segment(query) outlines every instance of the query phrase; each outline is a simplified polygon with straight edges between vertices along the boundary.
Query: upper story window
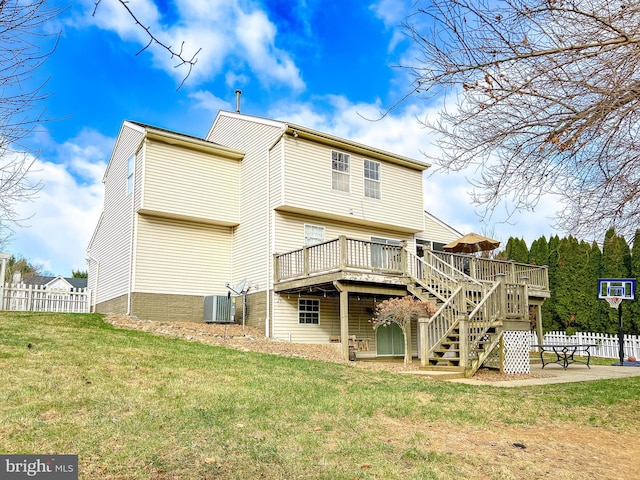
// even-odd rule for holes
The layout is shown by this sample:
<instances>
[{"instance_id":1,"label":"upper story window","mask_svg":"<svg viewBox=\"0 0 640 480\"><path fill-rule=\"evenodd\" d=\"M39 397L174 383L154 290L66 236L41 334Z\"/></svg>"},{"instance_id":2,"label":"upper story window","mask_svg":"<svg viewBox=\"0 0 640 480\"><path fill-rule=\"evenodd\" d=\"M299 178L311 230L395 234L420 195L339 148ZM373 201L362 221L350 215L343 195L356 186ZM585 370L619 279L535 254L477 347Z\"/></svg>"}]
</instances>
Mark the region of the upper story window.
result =
<instances>
[{"instance_id":1,"label":"upper story window","mask_svg":"<svg viewBox=\"0 0 640 480\"><path fill-rule=\"evenodd\" d=\"M304 246L310 246L318 244L324 242L324 238L325 228L320 226L306 224L304 225L305 233Z\"/></svg>"},{"instance_id":2,"label":"upper story window","mask_svg":"<svg viewBox=\"0 0 640 480\"><path fill-rule=\"evenodd\" d=\"M133 192L134 184L135 159L135 154L133 154L128 158L127 177L127 194L131 194Z\"/></svg>"},{"instance_id":3,"label":"upper story window","mask_svg":"<svg viewBox=\"0 0 640 480\"><path fill-rule=\"evenodd\" d=\"M364 193L366 197L377 199L381 199L380 178L380 164L381 163L364 159Z\"/></svg>"},{"instance_id":4,"label":"upper story window","mask_svg":"<svg viewBox=\"0 0 640 480\"><path fill-rule=\"evenodd\" d=\"M350 156L344 153L332 151L332 189L337 191L348 192L350 191Z\"/></svg>"}]
</instances>

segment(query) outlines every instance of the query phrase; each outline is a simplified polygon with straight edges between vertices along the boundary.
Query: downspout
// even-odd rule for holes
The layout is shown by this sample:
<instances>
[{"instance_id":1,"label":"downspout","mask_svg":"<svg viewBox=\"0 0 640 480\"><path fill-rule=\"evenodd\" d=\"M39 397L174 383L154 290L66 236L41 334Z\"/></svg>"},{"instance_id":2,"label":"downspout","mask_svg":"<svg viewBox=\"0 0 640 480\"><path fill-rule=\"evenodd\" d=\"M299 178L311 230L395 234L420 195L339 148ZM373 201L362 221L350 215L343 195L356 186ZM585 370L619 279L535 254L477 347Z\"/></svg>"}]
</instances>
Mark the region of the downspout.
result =
<instances>
[{"instance_id":1,"label":"downspout","mask_svg":"<svg viewBox=\"0 0 640 480\"><path fill-rule=\"evenodd\" d=\"M133 190L131 193L132 196L131 201L131 211L130 234L130 244L129 251L130 249L129 262L129 273L127 293L127 308L126 315L131 315L131 303L132 305L131 293L133 277L134 232L135 214L135 186L136 180L134 176L134 185ZM135 166L135 160L134 163Z\"/></svg>"},{"instance_id":2,"label":"downspout","mask_svg":"<svg viewBox=\"0 0 640 480\"><path fill-rule=\"evenodd\" d=\"M265 330L265 338L270 338L270 323L272 292L273 266L272 243L271 201L271 187L270 183L271 177L270 173L271 159L271 149L273 146L267 150L267 230L267 268L266 291L267 300L266 303Z\"/></svg>"},{"instance_id":3,"label":"downspout","mask_svg":"<svg viewBox=\"0 0 640 480\"><path fill-rule=\"evenodd\" d=\"M274 255L273 248L274 243L275 243L271 204L271 151L286 134L287 130L286 127L267 150L267 209L267 271L266 292L267 296L265 326L265 337L270 338L271 316L271 302L273 298L273 279L274 275L273 268Z\"/></svg>"},{"instance_id":4,"label":"downspout","mask_svg":"<svg viewBox=\"0 0 640 480\"><path fill-rule=\"evenodd\" d=\"M127 294L127 311L126 315L131 315L132 313L131 309L132 303L133 273L133 268L135 245L135 236L136 216L135 209L136 193L139 179L137 173L137 154L141 151L144 158L144 150L147 139L147 135L145 131L145 135L141 142L140 146L134 154L134 174L133 189L131 193L131 213L130 236L129 274Z\"/></svg>"}]
</instances>

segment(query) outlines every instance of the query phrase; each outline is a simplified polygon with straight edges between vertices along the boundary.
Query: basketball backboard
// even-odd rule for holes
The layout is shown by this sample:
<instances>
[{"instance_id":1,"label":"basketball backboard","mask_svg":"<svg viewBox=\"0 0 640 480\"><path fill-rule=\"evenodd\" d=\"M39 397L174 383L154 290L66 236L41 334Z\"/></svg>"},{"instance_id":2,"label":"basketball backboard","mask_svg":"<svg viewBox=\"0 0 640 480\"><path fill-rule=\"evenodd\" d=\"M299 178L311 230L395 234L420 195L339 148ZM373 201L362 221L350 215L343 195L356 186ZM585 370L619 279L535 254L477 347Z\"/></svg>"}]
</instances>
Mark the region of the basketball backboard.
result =
<instances>
[{"instance_id":1,"label":"basketball backboard","mask_svg":"<svg viewBox=\"0 0 640 480\"><path fill-rule=\"evenodd\" d=\"M634 300L635 296L635 279L603 279L598 279L598 299L604 299L612 297L617 297L626 300Z\"/></svg>"}]
</instances>

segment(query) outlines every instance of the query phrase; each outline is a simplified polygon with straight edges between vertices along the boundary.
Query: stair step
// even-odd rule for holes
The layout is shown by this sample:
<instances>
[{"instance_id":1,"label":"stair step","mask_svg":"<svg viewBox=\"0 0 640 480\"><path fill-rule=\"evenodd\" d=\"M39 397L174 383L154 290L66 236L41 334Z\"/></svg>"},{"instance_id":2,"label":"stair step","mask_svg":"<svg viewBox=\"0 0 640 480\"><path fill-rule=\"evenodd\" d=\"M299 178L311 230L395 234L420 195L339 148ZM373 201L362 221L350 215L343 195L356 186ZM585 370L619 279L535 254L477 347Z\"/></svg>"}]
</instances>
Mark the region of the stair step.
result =
<instances>
[{"instance_id":1,"label":"stair step","mask_svg":"<svg viewBox=\"0 0 640 480\"><path fill-rule=\"evenodd\" d=\"M435 355L439 354L441 355L437 357L439 358L456 358L459 356L460 350L458 349L449 349L445 350L439 349L438 350L434 350L433 353ZM455 355L456 356L450 357L444 357L447 353Z\"/></svg>"}]
</instances>

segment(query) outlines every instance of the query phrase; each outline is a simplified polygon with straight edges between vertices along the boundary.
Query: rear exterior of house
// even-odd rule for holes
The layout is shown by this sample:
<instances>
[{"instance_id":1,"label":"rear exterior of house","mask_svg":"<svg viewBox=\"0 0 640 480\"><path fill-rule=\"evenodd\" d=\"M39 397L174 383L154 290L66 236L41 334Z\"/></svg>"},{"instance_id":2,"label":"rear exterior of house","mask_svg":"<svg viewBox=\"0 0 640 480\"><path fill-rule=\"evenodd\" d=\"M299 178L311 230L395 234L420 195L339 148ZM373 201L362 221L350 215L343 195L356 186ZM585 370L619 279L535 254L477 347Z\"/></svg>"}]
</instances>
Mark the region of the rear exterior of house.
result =
<instances>
[{"instance_id":1,"label":"rear exterior of house","mask_svg":"<svg viewBox=\"0 0 640 480\"><path fill-rule=\"evenodd\" d=\"M89 284L94 294L93 304L96 311L128 314L150 319L171 319L179 321L203 321L203 295L226 294L225 284L231 276L231 257L233 230L238 223L238 201L236 193L238 188L241 153L194 138L131 122L124 122L103 180L105 187L104 209L88 249Z\"/></svg>"},{"instance_id":2,"label":"rear exterior of house","mask_svg":"<svg viewBox=\"0 0 640 480\"><path fill-rule=\"evenodd\" d=\"M451 258L443 260L433 254L461 234L436 217L423 211L423 174L427 164L300 126L231 112L219 112L205 140L133 122L124 122L104 177L105 207L88 249L89 286L94 293L93 305L96 311L122 313L153 320L176 321L203 321L205 296L225 297L235 285L242 285L247 298L238 304L235 320L263 329L267 337L302 343L340 343L345 357L354 352L360 357L404 354L403 333L396 326L374 330L370 321L376 304L387 298L412 294L444 305L446 311L463 283L494 282L482 292L496 291L496 279L474 279L463 273L470 261ZM412 351L419 352L421 337L417 322L411 328ZM483 295L475 292L464 302L466 310ZM493 266L491 272L503 275L507 267Z\"/></svg>"},{"instance_id":3,"label":"rear exterior of house","mask_svg":"<svg viewBox=\"0 0 640 480\"><path fill-rule=\"evenodd\" d=\"M295 125L276 122L227 112L219 114L206 139L244 152L240 190L240 225L235 229L232 284L247 278L252 287L247 308L251 322L263 329L268 336L294 342L325 343L340 336L339 294L333 285L320 295L307 292L273 291L274 255L335 239L342 235L361 240L398 243L405 242L413 248L415 234L423 232L425 219L423 208L423 172L429 165ZM353 334L365 330L369 334L373 332L369 319L376 296L368 295L365 301L355 296L349 314L359 320L352 322ZM457 232L449 231L450 239L456 238ZM378 299L385 298L382 290ZM258 256L248 254L255 250Z\"/></svg>"}]
</instances>

